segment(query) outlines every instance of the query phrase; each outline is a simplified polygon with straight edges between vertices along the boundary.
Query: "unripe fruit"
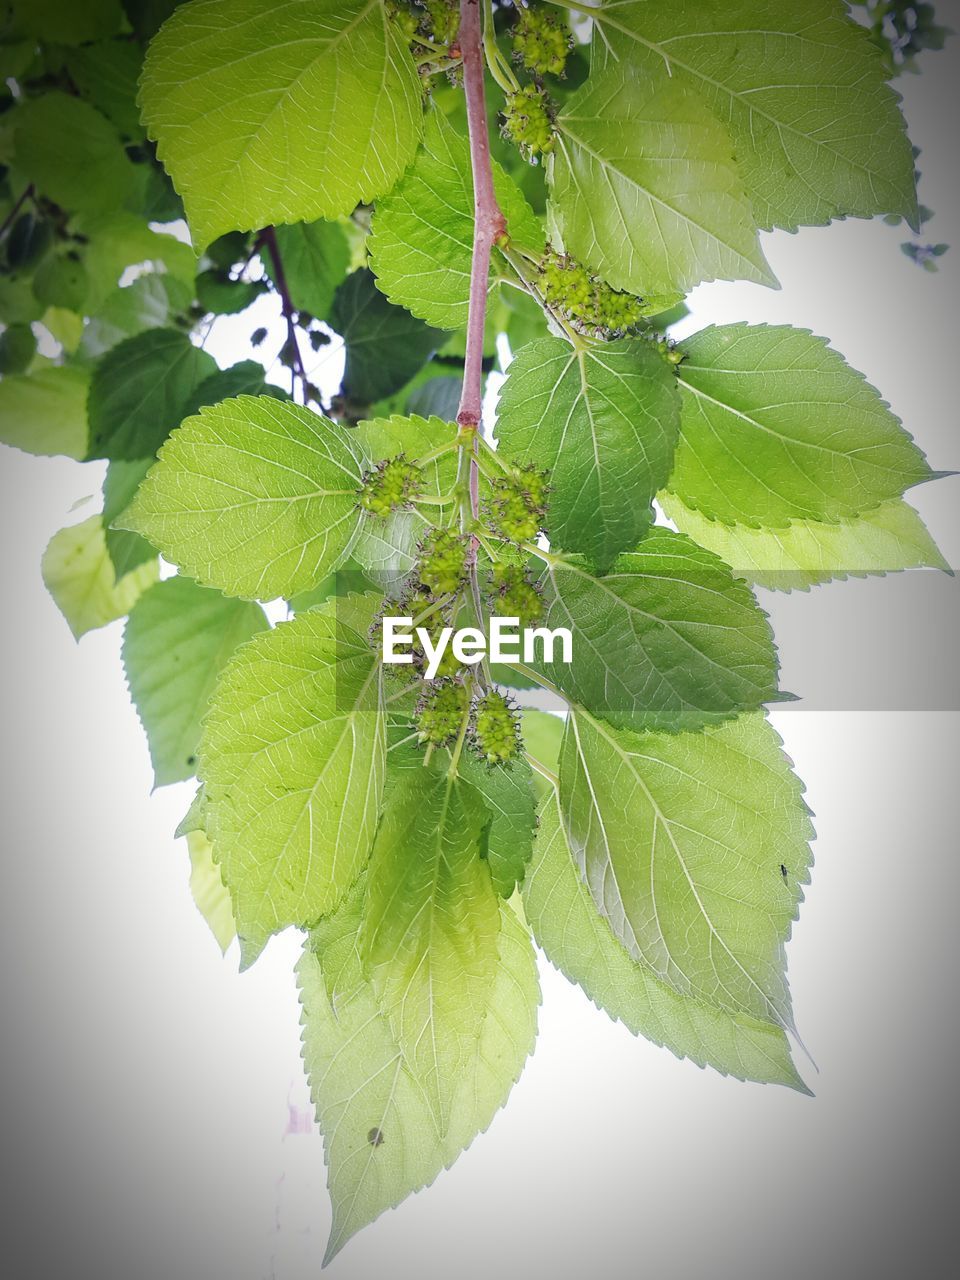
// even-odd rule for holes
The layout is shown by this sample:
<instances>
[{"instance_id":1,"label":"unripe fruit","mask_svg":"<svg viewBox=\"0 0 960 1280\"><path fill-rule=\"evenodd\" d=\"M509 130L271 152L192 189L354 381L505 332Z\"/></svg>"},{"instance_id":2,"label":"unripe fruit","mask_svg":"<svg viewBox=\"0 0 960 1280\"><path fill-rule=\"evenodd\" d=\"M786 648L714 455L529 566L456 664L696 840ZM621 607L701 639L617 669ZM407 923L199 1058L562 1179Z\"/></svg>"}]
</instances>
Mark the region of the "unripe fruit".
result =
<instances>
[{"instance_id":1,"label":"unripe fruit","mask_svg":"<svg viewBox=\"0 0 960 1280\"><path fill-rule=\"evenodd\" d=\"M533 163L539 154L551 152L555 143L553 124L553 111L547 95L535 85L527 85L507 96L501 127L504 137L515 144L526 158Z\"/></svg>"},{"instance_id":2,"label":"unripe fruit","mask_svg":"<svg viewBox=\"0 0 960 1280\"><path fill-rule=\"evenodd\" d=\"M420 582L428 591L437 596L447 595L456 592L464 581L467 565L467 540L450 529L436 529L427 534L421 544L417 570Z\"/></svg>"},{"instance_id":3,"label":"unripe fruit","mask_svg":"<svg viewBox=\"0 0 960 1280\"><path fill-rule=\"evenodd\" d=\"M519 543L531 540L540 532L546 510L547 476L532 466L517 471L516 475L495 479L491 485L492 493L487 504L487 514L491 528L508 540Z\"/></svg>"},{"instance_id":4,"label":"unripe fruit","mask_svg":"<svg viewBox=\"0 0 960 1280\"><path fill-rule=\"evenodd\" d=\"M567 57L572 45L572 39L557 17L543 9L519 8L512 40L514 54L527 70L536 75L550 74L558 77L564 75Z\"/></svg>"},{"instance_id":5,"label":"unripe fruit","mask_svg":"<svg viewBox=\"0 0 960 1280\"><path fill-rule=\"evenodd\" d=\"M547 305L572 320L577 327L603 337L615 337L634 328L644 319L642 301L633 295L616 290L597 277L590 275L582 265L568 255L558 253L549 246L539 268L538 287Z\"/></svg>"},{"instance_id":6,"label":"unripe fruit","mask_svg":"<svg viewBox=\"0 0 960 1280\"><path fill-rule=\"evenodd\" d=\"M513 565L497 565L491 576L493 612L501 616L518 618L521 626L535 625L542 617L544 607L542 598L522 567Z\"/></svg>"},{"instance_id":7,"label":"unripe fruit","mask_svg":"<svg viewBox=\"0 0 960 1280\"><path fill-rule=\"evenodd\" d=\"M446 745L457 737L462 727L469 703L469 695L464 685L453 682L433 683L425 690L418 703L416 711L417 734L420 742L440 746Z\"/></svg>"},{"instance_id":8,"label":"unripe fruit","mask_svg":"<svg viewBox=\"0 0 960 1280\"><path fill-rule=\"evenodd\" d=\"M375 470L366 473L358 497L360 507L371 514L385 517L392 511L407 504L422 492L423 482L422 472L415 464L407 462L404 455L400 455L380 462Z\"/></svg>"},{"instance_id":9,"label":"unripe fruit","mask_svg":"<svg viewBox=\"0 0 960 1280\"><path fill-rule=\"evenodd\" d=\"M519 756L521 745L519 717L504 695L496 691L489 691L474 704L471 730L471 745L491 766L506 763Z\"/></svg>"}]
</instances>

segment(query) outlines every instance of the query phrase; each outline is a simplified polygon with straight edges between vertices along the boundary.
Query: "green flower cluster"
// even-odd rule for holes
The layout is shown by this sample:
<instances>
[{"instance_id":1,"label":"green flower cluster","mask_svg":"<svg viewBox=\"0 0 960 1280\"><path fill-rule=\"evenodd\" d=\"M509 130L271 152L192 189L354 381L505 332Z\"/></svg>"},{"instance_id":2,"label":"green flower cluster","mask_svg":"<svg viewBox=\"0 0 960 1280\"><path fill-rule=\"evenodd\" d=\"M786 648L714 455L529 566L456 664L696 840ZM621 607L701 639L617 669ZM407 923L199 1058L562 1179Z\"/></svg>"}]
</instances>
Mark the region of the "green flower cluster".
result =
<instances>
[{"instance_id":1,"label":"green flower cluster","mask_svg":"<svg viewBox=\"0 0 960 1280\"><path fill-rule=\"evenodd\" d=\"M516 543L528 541L536 536L542 527L548 489L546 474L531 465L516 472L511 476L505 476L492 481L490 497L486 504L486 513L491 528L505 538Z\"/></svg>"},{"instance_id":2,"label":"green flower cluster","mask_svg":"<svg viewBox=\"0 0 960 1280\"><path fill-rule=\"evenodd\" d=\"M469 693L463 684L450 681L433 683L424 690L417 705L416 714L416 723L418 738L421 743L429 743L435 746L444 746L454 740L460 732L469 704Z\"/></svg>"},{"instance_id":3,"label":"green flower cluster","mask_svg":"<svg viewBox=\"0 0 960 1280\"><path fill-rule=\"evenodd\" d=\"M476 701L473 710L471 729L471 744L478 754L491 765L507 763L519 755L522 747L519 716L505 696L496 691L489 691Z\"/></svg>"},{"instance_id":4,"label":"green flower cluster","mask_svg":"<svg viewBox=\"0 0 960 1280\"><path fill-rule=\"evenodd\" d=\"M436 596L446 595L457 591L464 581L467 567L467 539L450 529L433 529L421 541L417 570L420 583L431 593Z\"/></svg>"},{"instance_id":5,"label":"green flower cluster","mask_svg":"<svg viewBox=\"0 0 960 1280\"><path fill-rule=\"evenodd\" d=\"M539 266L538 288L547 304L570 319L580 328L594 332L597 336L610 337L621 335L639 325L643 317L642 301L634 295L616 290L597 277L593 276L573 258L549 247Z\"/></svg>"},{"instance_id":6,"label":"green flower cluster","mask_svg":"<svg viewBox=\"0 0 960 1280\"><path fill-rule=\"evenodd\" d=\"M535 85L530 84L507 96L501 124L502 135L517 146L525 158L533 162L538 155L552 151L555 141L553 122L553 110L547 95Z\"/></svg>"},{"instance_id":7,"label":"green flower cluster","mask_svg":"<svg viewBox=\"0 0 960 1280\"><path fill-rule=\"evenodd\" d=\"M572 38L556 16L541 8L520 8L513 31L512 44L515 58L529 71L536 75L550 74L559 77L564 75L567 57L572 46Z\"/></svg>"},{"instance_id":8,"label":"green flower cluster","mask_svg":"<svg viewBox=\"0 0 960 1280\"><path fill-rule=\"evenodd\" d=\"M540 620L543 614L543 601L537 589L530 580L525 570L521 566L504 564L495 567L491 576L491 588L493 612L501 616L518 618L521 626L533 625Z\"/></svg>"},{"instance_id":9,"label":"green flower cluster","mask_svg":"<svg viewBox=\"0 0 960 1280\"><path fill-rule=\"evenodd\" d=\"M423 478L421 470L415 463L407 462L404 455L381 461L374 470L365 473L358 495L358 503L362 509L372 514L384 517L394 510L407 504L422 492Z\"/></svg>"}]
</instances>

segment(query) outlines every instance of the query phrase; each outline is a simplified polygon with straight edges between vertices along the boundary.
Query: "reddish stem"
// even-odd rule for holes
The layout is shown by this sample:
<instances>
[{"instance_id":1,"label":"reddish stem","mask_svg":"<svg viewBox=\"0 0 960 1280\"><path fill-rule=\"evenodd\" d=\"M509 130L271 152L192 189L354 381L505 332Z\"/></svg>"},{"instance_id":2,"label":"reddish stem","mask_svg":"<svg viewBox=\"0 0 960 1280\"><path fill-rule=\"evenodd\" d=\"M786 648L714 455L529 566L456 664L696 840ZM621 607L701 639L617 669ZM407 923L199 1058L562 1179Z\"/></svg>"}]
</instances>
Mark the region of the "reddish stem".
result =
<instances>
[{"instance_id":1,"label":"reddish stem","mask_svg":"<svg viewBox=\"0 0 960 1280\"><path fill-rule=\"evenodd\" d=\"M459 426L476 430L482 415L482 361L490 263L493 246L506 231L506 224L494 191L485 102L484 65L479 0L461 0L459 44L462 56L474 193L474 235L463 386L457 419ZM476 516L478 485L476 465L471 468L471 502Z\"/></svg>"}]
</instances>

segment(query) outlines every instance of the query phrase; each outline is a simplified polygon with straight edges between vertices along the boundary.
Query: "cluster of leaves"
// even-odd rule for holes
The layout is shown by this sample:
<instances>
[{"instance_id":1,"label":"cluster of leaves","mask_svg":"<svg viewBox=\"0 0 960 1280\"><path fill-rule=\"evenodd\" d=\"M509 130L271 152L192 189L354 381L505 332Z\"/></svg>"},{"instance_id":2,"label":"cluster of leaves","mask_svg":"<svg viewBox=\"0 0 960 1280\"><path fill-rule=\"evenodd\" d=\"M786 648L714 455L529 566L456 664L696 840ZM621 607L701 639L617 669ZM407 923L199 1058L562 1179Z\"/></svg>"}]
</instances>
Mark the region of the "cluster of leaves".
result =
<instances>
[{"instance_id":1,"label":"cluster of leaves","mask_svg":"<svg viewBox=\"0 0 960 1280\"><path fill-rule=\"evenodd\" d=\"M107 463L101 513L54 536L43 575L76 635L125 615L124 664L160 785L198 775L201 786L184 822L196 899L224 947L236 936L246 966L278 930L300 928L304 1056L327 1152L334 1221L328 1257L364 1224L437 1176L496 1114L534 1045L539 997L534 946L628 1028L723 1074L804 1089L789 1050L793 1023L783 952L809 876L811 815L763 706L778 698L776 649L752 586L788 587L942 561L904 492L933 473L881 396L820 337L785 325L709 327L673 349L655 319L703 280L774 282L757 233L852 216L918 216L913 156L880 51L837 0L614 1L592 8L592 45L571 50L561 5L483 5L491 100L494 191L508 228L493 250L485 354L490 369L503 336L514 352L496 410L497 448L455 425L470 295L474 202L459 62L455 6L358 0L14 1L0 44L7 86L0 116L4 441L26 450ZM574 659L503 668L384 671L376 644L378 619L401 606L429 626L484 626L494 613L573 631ZM257 307L254 352L267 349L266 306L281 328L292 397L257 359L219 370L202 345L217 317ZM333 332L346 347L342 386L324 405L313 363ZM518 711L510 689L553 689L565 718ZM271 629L261 605L281 597L293 616ZM509 139L546 160L534 171ZM160 583L158 553L179 572ZM675 527L655 523L654 499Z\"/></svg>"}]
</instances>

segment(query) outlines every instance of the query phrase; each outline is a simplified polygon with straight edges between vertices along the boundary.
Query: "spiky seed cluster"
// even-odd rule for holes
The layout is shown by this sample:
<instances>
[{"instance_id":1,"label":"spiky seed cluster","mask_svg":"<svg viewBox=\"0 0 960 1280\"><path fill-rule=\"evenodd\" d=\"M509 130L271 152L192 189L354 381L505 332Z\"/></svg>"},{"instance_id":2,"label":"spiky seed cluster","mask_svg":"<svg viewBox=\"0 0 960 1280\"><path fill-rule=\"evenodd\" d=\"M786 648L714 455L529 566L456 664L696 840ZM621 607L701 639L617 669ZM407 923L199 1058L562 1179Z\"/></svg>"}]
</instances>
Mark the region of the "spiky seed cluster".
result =
<instances>
[{"instance_id":1,"label":"spiky seed cluster","mask_svg":"<svg viewBox=\"0 0 960 1280\"><path fill-rule=\"evenodd\" d=\"M491 484L491 495L486 505L489 522L494 531L513 542L521 543L534 538L541 529L546 511L546 497L548 492L547 475L531 465L510 476L496 479Z\"/></svg>"},{"instance_id":2,"label":"spiky seed cluster","mask_svg":"<svg viewBox=\"0 0 960 1280\"><path fill-rule=\"evenodd\" d=\"M616 337L634 328L644 319L642 301L634 295L618 291L590 273L573 258L549 247L539 266L538 287L547 304L573 321L577 327L603 337Z\"/></svg>"},{"instance_id":3,"label":"spiky seed cluster","mask_svg":"<svg viewBox=\"0 0 960 1280\"><path fill-rule=\"evenodd\" d=\"M421 493L423 488L423 477L420 468L414 463L409 462L401 454L393 458L381 461L374 470L365 473L358 497L360 507L371 514L385 517L392 511L407 504Z\"/></svg>"},{"instance_id":4,"label":"spiky seed cluster","mask_svg":"<svg viewBox=\"0 0 960 1280\"><path fill-rule=\"evenodd\" d=\"M572 39L558 17L543 9L521 8L518 12L512 40L514 56L527 70L536 75L550 74L559 77L564 75L568 55L573 45Z\"/></svg>"},{"instance_id":5,"label":"spiky seed cluster","mask_svg":"<svg viewBox=\"0 0 960 1280\"><path fill-rule=\"evenodd\" d=\"M457 591L464 581L467 567L467 539L449 529L433 529L421 541L417 570L420 583L431 593L436 596L446 595Z\"/></svg>"},{"instance_id":6,"label":"spiky seed cluster","mask_svg":"<svg viewBox=\"0 0 960 1280\"><path fill-rule=\"evenodd\" d=\"M546 94L535 85L529 84L507 96L501 127L503 135L517 146L525 158L533 162L538 155L552 151L555 141L553 108Z\"/></svg>"},{"instance_id":7,"label":"spiky seed cluster","mask_svg":"<svg viewBox=\"0 0 960 1280\"><path fill-rule=\"evenodd\" d=\"M424 692L418 702L416 710L416 722L419 741L437 746L445 746L458 736L469 705L469 694L464 685L450 681L432 683Z\"/></svg>"},{"instance_id":8,"label":"spiky seed cluster","mask_svg":"<svg viewBox=\"0 0 960 1280\"><path fill-rule=\"evenodd\" d=\"M539 621L543 614L543 600L523 568L515 565L499 565L494 568L491 578L493 611L500 616L518 618L521 626L530 626Z\"/></svg>"},{"instance_id":9,"label":"spiky seed cluster","mask_svg":"<svg viewBox=\"0 0 960 1280\"><path fill-rule=\"evenodd\" d=\"M471 744L476 752L492 766L509 762L518 756L522 745L519 716L505 696L496 691L489 691L474 703L471 726Z\"/></svg>"},{"instance_id":10,"label":"spiky seed cluster","mask_svg":"<svg viewBox=\"0 0 960 1280\"><path fill-rule=\"evenodd\" d=\"M458 0L417 0L418 5L427 11L420 24L420 33L437 44L450 45L458 39L460 20Z\"/></svg>"}]
</instances>

